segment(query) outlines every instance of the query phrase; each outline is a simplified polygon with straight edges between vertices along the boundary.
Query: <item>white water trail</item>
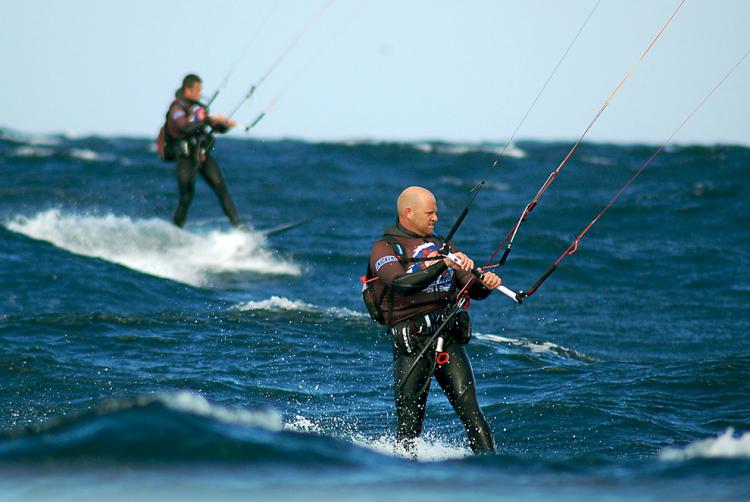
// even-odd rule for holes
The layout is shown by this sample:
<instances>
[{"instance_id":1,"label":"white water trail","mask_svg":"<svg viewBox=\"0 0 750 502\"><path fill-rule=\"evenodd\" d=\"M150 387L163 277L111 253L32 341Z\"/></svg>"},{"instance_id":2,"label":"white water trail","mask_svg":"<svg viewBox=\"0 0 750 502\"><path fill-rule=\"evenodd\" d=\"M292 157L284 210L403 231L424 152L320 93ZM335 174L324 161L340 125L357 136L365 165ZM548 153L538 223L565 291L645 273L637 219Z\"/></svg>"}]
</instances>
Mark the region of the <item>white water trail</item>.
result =
<instances>
[{"instance_id":1,"label":"white water trail","mask_svg":"<svg viewBox=\"0 0 750 502\"><path fill-rule=\"evenodd\" d=\"M6 228L34 239L45 241L74 254L99 258L141 272L195 286L203 286L207 284L211 275L221 273L252 272L264 274L279 274L300 275L299 266L274 256L265 246L265 240L261 234L237 230L215 230L200 234L194 234L183 230L162 219L138 219L110 214L103 215L69 214L53 208L30 217L18 216L5 223Z\"/></svg>"}]
</instances>

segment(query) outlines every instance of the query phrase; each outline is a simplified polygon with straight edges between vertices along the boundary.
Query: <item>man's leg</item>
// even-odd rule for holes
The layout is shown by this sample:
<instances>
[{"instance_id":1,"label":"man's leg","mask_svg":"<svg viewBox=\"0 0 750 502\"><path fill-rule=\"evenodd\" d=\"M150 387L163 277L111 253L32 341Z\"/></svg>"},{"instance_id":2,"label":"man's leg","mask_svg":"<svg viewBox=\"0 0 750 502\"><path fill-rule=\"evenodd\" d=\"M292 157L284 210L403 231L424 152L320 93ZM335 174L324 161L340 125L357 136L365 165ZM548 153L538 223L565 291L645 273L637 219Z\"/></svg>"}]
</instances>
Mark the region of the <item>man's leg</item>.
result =
<instances>
[{"instance_id":1,"label":"man's leg","mask_svg":"<svg viewBox=\"0 0 750 502\"><path fill-rule=\"evenodd\" d=\"M394 389L397 417L397 430L396 441L403 446L406 451L416 455L416 438L421 434L425 411L426 402L429 391L430 368L431 362L429 353L422 357L407 379L406 374L416 359L416 355L408 355L398 345L394 343Z\"/></svg>"},{"instance_id":2,"label":"man's leg","mask_svg":"<svg viewBox=\"0 0 750 502\"><path fill-rule=\"evenodd\" d=\"M449 355L449 362L437 368L435 372L436 379L444 391L455 411L463 423L473 453L493 453L495 449L494 437L490 427L480 408L477 397L474 377L470 361L463 346L455 342L449 342L445 350Z\"/></svg>"},{"instance_id":3,"label":"man's leg","mask_svg":"<svg viewBox=\"0 0 750 502\"><path fill-rule=\"evenodd\" d=\"M192 160L187 158L182 158L177 162L176 169L179 191L179 202L174 214L173 219L174 224L181 228L184 224L187 216L189 206L192 200L194 193L194 184L195 166Z\"/></svg>"},{"instance_id":4,"label":"man's leg","mask_svg":"<svg viewBox=\"0 0 750 502\"><path fill-rule=\"evenodd\" d=\"M229 193L225 182L217 162L211 156L207 156L206 160L203 165L200 172L203 177L216 194L219 199L221 205L224 212L230 220L233 226L237 227L241 225L235 205Z\"/></svg>"}]
</instances>

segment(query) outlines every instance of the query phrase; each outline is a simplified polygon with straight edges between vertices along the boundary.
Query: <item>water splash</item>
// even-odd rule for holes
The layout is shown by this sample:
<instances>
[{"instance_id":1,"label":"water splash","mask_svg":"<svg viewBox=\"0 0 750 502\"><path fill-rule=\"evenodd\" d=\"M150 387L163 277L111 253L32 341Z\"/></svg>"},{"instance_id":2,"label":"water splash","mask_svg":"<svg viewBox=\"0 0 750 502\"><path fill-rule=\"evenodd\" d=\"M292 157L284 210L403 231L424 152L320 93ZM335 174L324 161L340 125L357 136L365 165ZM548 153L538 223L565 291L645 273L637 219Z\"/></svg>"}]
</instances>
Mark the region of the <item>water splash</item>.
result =
<instances>
[{"instance_id":1,"label":"water splash","mask_svg":"<svg viewBox=\"0 0 750 502\"><path fill-rule=\"evenodd\" d=\"M277 274L300 275L299 266L274 256L264 247L265 241L261 234L235 230L220 231L216 230L201 234L189 233L161 219L136 219L125 216L112 215L64 214L58 209L43 211L31 217L19 216L5 223L7 229L35 239L42 240L73 253L85 256L98 258L155 276L169 279L195 286L203 286L208 283L211 275L221 273L252 272L264 274Z\"/></svg>"}]
</instances>

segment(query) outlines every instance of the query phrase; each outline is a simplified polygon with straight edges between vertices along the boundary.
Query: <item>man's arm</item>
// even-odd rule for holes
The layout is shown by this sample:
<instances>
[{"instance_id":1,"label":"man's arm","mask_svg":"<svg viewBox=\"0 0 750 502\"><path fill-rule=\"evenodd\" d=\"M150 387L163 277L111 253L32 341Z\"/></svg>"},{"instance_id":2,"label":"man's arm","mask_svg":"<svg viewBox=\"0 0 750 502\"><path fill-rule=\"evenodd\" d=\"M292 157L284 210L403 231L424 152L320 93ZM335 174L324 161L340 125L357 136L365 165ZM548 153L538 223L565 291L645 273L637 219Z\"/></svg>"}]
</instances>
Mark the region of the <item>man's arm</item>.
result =
<instances>
[{"instance_id":1,"label":"man's arm","mask_svg":"<svg viewBox=\"0 0 750 502\"><path fill-rule=\"evenodd\" d=\"M192 134L207 124L207 120L199 120L191 122L184 109L175 102L171 107L169 113L169 117L175 128L178 132L179 136Z\"/></svg>"},{"instance_id":2,"label":"man's arm","mask_svg":"<svg viewBox=\"0 0 750 502\"><path fill-rule=\"evenodd\" d=\"M375 244L371 257L371 269L383 282L387 286L391 288L393 292L405 296L417 293L423 290L435 281L447 268L444 262L440 260L420 271L412 273L406 273L405 267L400 261L391 245L384 241L379 241Z\"/></svg>"}]
</instances>

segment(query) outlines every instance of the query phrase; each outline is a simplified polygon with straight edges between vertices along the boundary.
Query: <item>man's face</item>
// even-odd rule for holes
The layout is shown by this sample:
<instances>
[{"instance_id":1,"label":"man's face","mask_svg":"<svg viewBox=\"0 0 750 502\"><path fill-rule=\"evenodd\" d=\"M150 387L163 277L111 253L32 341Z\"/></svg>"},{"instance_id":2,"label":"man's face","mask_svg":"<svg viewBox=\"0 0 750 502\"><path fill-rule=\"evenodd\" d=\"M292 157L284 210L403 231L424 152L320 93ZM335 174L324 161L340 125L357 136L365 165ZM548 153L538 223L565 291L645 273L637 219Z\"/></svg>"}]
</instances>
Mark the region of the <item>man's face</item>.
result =
<instances>
[{"instance_id":1,"label":"man's face","mask_svg":"<svg viewBox=\"0 0 750 502\"><path fill-rule=\"evenodd\" d=\"M425 197L413 208L407 209L407 217L411 226L413 231L420 236L429 237L433 235L435 224L438 220L437 211L437 205L434 197Z\"/></svg>"},{"instance_id":2,"label":"man's face","mask_svg":"<svg viewBox=\"0 0 750 502\"><path fill-rule=\"evenodd\" d=\"M195 101L199 101L202 91L202 83L198 82L189 87L184 89L182 94L188 99Z\"/></svg>"}]
</instances>

